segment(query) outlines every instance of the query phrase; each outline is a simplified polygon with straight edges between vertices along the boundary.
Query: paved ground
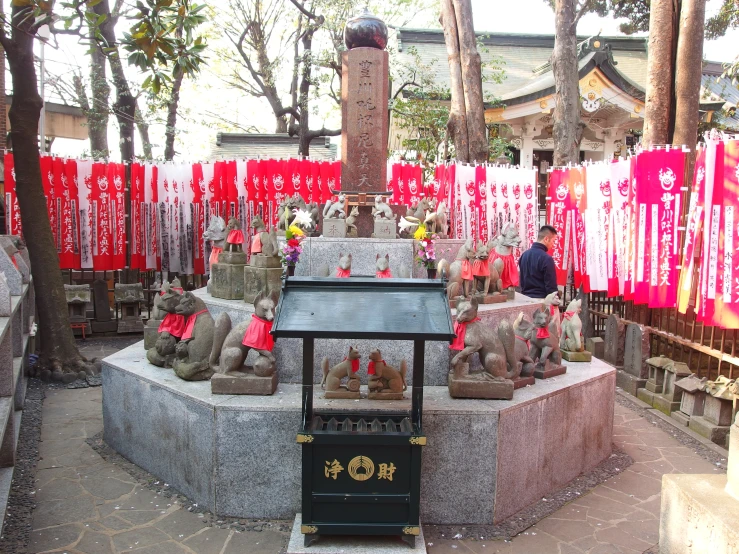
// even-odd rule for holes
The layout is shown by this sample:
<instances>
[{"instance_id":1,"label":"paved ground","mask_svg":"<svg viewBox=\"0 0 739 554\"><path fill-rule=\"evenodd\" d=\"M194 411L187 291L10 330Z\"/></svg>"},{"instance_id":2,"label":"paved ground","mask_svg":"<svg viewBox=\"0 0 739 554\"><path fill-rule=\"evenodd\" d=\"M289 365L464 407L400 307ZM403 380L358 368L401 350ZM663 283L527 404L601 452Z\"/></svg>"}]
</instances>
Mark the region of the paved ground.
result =
<instances>
[{"instance_id":1,"label":"paved ground","mask_svg":"<svg viewBox=\"0 0 739 554\"><path fill-rule=\"evenodd\" d=\"M255 525L244 520L244 531L208 526L207 517L190 511L175 500L147 488L119 466L103 458L85 442L102 430L101 391L100 387L74 390L48 390L43 409L43 421L34 495L37 505L34 512L29 553L58 552L93 554L133 552L137 554L228 554L232 553L275 554L283 549L288 537L289 522ZM456 540L449 536L426 540L431 554L489 553L566 554L587 552L592 554L641 553L649 550L658 542L661 476L666 473L715 473L721 470L633 411L617 403L615 407L614 442L634 459L634 464L581 498L565 506L509 542L477 540Z\"/></svg>"}]
</instances>

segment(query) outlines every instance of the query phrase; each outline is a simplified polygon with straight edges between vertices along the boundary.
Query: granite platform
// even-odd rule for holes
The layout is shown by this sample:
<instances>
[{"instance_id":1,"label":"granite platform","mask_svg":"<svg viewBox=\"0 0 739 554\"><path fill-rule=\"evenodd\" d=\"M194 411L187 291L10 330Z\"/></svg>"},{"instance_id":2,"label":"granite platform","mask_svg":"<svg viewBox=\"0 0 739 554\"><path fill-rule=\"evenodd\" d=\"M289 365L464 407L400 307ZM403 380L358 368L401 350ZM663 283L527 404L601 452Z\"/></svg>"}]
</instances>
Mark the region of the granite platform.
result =
<instances>
[{"instance_id":1,"label":"granite platform","mask_svg":"<svg viewBox=\"0 0 739 554\"><path fill-rule=\"evenodd\" d=\"M327 356L331 367L346 358L350 345L358 349L362 355L360 364L363 386L367 383L366 371L369 353L376 348L380 349L384 359L390 366L399 367L401 360L405 359L411 369L413 361L413 341L354 340L316 339L315 343L314 374L314 383L320 383L322 376L320 361ZM542 303L517 293L514 300L496 304L480 305L478 315L485 324L495 327L503 320L513 322L521 311L531 320L533 313ZM280 339L276 342L274 351L281 383L302 384L302 341L298 339ZM425 347L425 370L424 385L439 386L446 386L451 358L455 352L450 351L448 342L427 341ZM215 298L203 287L192 292L204 301L214 320L223 312L228 313L233 326L243 321L250 319L254 312L254 306L238 300L230 300ZM470 358L470 366L473 371L480 367L479 356L475 353ZM256 352L250 352L246 364L251 364L256 357ZM410 370L406 378L409 386L413 383ZM456 310L452 310L452 316L456 317Z\"/></svg>"},{"instance_id":2,"label":"granite platform","mask_svg":"<svg viewBox=\"0 0 739 554\"><path fill-rule=\"evenodd\" d=\"M339 261L339 254L352 254L352 274L357 275L373 276L375 272L377 255L382 256L389 254L389 266L394 277L400 276L400 267L405 266L415 278L426 278L426 269L414 262L417 252L417 241L409 239L307 237L302 241L302 253L295 269L295 276L318 276L322 266L327 266L332 276ZM465 241L460 239L436 239L435 246L437 260L445 259L451 263ZM280 243L286 239L278 237Z\"/></svg>"},{"instance_id":3,"label":"granite platform","mask_svg":"<svg viewBox=\"0 0 739 554\"><path fill-rule=\"evenodd\" d=\"M301 385L281 382L274 396L244 396L212 395L210 383L180 381L171 370L151 366L146 359L142 341L103 359L103 409L105 441L120 454L218 515L239 517L292 519L301 507L301 447L295 441L301 422ZM611 454L616 370L595 358L591 363L567 363L568 373L515 391L513 400L455 400L449 397L447 386L426 386L424 395L423 426L428 442L423 453L421 507L421 521L432 524L487 524L501 522L598 465ZM324 400L319 389L314 392L314 409L319 412L369 411L397 413L410 410L410 392L403 401Z\"/></svg>"}]
</instances>

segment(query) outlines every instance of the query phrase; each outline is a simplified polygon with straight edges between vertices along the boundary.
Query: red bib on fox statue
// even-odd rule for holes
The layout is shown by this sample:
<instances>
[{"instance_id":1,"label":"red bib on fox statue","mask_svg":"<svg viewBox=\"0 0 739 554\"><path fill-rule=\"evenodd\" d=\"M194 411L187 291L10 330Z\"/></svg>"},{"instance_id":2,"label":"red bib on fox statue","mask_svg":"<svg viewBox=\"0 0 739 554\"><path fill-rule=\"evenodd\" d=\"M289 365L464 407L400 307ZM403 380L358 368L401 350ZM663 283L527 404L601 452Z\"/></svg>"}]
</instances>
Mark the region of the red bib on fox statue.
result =
<instances>
[{"instance_id":1,"label":"red bib on fox statue","mask_svg":"<svg viewBox=\"0 0 739 554\"><path fill-rule=\"evenodd\" d=\"M517 264L515 259L513 253L504 256L499 254L493 249L490 254L489 261L492 264L495 260L500 259L503 261L503 269L500 276L502 283L502 288L507 289L513 287L519 286L519 276Z\"/></svg>"},{"instance_id":2,"label":"red bib on fox statue","mask_svg":"<svg viewBox=\"0 0 739 554\"><path fill-rule=\"evenodd\" d=\"M473 323L481 320L478 316L470 321L461 323L457 321L454 322L454 326L453 328L454 332L457 336L450 345L450 350L463 350L466 332L466 328L469 323Z\"/></svg>"},{"instance_id":3,"label":"red bib on fox statue","mask_svg":"<svg viewBox=\"0 0 739 554\"><path fill-rule=\"evenodd\" d=\"M274 347L274 340L270 333L273 325L273 321L267 321L253 314L252 320L245 333L242 344L248 347L260 350L272 351Z\"/></svg>"}]
</instances>

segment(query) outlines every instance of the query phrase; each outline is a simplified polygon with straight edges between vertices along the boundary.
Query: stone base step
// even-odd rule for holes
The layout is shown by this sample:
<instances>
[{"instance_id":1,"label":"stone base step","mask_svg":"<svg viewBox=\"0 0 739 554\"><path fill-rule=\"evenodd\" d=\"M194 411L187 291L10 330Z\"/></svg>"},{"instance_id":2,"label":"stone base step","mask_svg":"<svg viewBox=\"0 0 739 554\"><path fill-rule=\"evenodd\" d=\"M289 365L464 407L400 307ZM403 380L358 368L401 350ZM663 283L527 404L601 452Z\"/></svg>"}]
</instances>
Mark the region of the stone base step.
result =
<instances>
[{"instance_id":1,"label":"stone base step","mask_svg":"<svg viewBox=\"0 0 739 554\"><path fill-rule=\"evenodd\" d=\"M690 416L679 411L673 411L670 415L671 417L682 425L689 426Z\"/></svg>"},{"instance_id":2,"label":"stone base step","mask_svg":"<svg viewBox=\"0 0 739 554\"><path fill-rule=\"evenodd\" d=\"M647 380L644 378L639 378L632 375L621 369L617 369L617 386L633 396L637 396L637 390L644 388Z\"/></svg>"},{"instance_id":3,"label":"stone base step","mask_svg":"<svg viewBox=\"0 0 739 554\"><path fill-rule=\"evenodd\" d=\"M730 426L720 426L710 422L702 416L694 416L690 418L689 427L691 429L702 436L723 447L728 447L728 439Z\"/></svg>"},{"instance_id":4,"label":"stone base step","mask_svg":"<svg viewBox=\"0 0 739 554\"><path fill-rule=\"evenodd\" d=\"M645 388L641 388L637 390L637 398L650 405L650 406L654 406L654 400L657 395L653 392Z\"/></svg>"}]
</instances>

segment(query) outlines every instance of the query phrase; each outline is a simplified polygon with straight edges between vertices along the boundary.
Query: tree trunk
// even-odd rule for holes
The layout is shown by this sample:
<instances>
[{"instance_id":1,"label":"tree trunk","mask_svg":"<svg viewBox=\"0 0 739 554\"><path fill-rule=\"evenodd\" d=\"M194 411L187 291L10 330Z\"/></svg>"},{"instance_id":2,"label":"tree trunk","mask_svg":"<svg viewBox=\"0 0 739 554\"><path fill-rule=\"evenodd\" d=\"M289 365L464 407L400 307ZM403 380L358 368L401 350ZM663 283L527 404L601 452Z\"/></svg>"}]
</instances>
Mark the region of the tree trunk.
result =
<instances>
[{"instance_id":1,"label":"tree trunk","mask_svg":"<svg viewBox=\"0 0 739 554\"><path fill-rule=\"evenodd\" d=\"M673 60L672 56L674 7L673 0L651 0L650 11L647 78L645 102L645 118L642 142L643 146L648 147L660 144L667 144L670 140L669 131L671 106L673 90ZM699 62L697 71L701 71Z\"/></svg>"},{"instance_id":2,"label":"tree trunk","mask_svg":"<svg viewBox=\"0 0 739 554\"><path fill-rule=\"evenodd\" d=\"M165 134L165 160L169 161L173 160L175 153L174 149L177 113L180 91L184 75L181 71L174 78L169 102Z\"/></svg>"},{"instance_id":3,"label":"tree trunk","mask_svg":"<svg viewBox=\"0 0 739 554\"><path fill-rule=\"evenodd\" d=\"M48 217L38 217L47 211L40 170L38 140L38 126L42 102L37 90L37 77L34 64L33 41L35 32L30 28L35 19L28 16L27 7L12 7L12 41L6 41L6 51L13 83L13 102L9 112L16 170L16 186L24 236L30 257L38 314L38 323L41 342L41 348L38 367L44 369L66 369L72 371L81 371L83 360L76 346L70 326L65 293L56 249Z\"/></svg>"},{"instance_id":4,"label":"tree trunk","mask_svg":"<svg viewBox=\"0 0 739 554\"><path fill-rule=\"evenodd\" d=\"M447 124L448 135L454 144L456 160L460 162L470 162L470 152L466 116L465 101L460 58L460 49L456 18L452 0L441 0L441 15L440 20L444 33L450 72L450 81L451 101L449 117Z\"/></svg>"},{"instance_id":5,"label":"tree trunk","mask_svg":"<svg viewBox=\"0 0 739 554\"><path fill-rule=\"evenodd\" d=\"M676 94L676 123L672 142L677 145L685 145L694 153L698 137L699 110L702 73L702 62L705 10L705 0L683 0L681 8L677 54L675 94ZM692 163L695 155L691 155L688 175L692 176Z\"/></svg>"},{"instance_id":6,"label":"tree trunk","mask_svg":"<svg viewBox=\"0 0 739 554\"><path fill-rule=\"evenodd\" d=\"M108 158L109 150L107 135L109 115L109 102L110 88L107 81L105 64L106 59L99 47L93 44L91 53L90 76L92 97L89 101L81 78L75 74L74 81L75 91L82 110L87 119L91 153L94 158Z\"/></svg>"},{"instance_id":7,"label":"tree trunk","mask_svg":"<svg viewBox=\"0 0 739 554\"><path fill-rule=\"evenodd\" d=\"M107 56L111 69L114 86L116 90L116 100L113 107L119 126L121 160L125 162L133 160L135 151L134 146L135 117L136 113L136 100L131 93L122 64L115 34L115 22L112 18L108 0L103 0L92 8L96 14L105 16L105 20L100 23L100 31L107 45L108 52Z\"/></svg>"},{"instance_id":8,"label":"tree trunk","mask_svg":"<svg viewBox=\"0 0 739 554\"><path fill-rule=\"evenodd\" d=\"M151 160L153 156L152 153L152 147L149 136L149 124L144 119L141 114L141 112L137 104L136 111L136 126L138 130L141 141L144 159Z\"/></svg>"},{"instance_id":9,"label":"tree trunk","mask_svg":"<svg viewBox=\"0 0 739 554\"><path fill-rule=\"evenodd\" d=\"M575 0L558 0L555 4L555 43L552 55L552 67L555 84L555 98L553 134L554 143L553 166L562 166L571 163L576 165L579 161L579 147L582 134L580 116L580 105L575 10Z\"/></svg>"},{"instance_id":10,"label":"tree trunk","mask_svg":"<svg viewBox=\"0 0 739 554\"><path fill-rule=\"evenodd\" d=\"M298 155L306 157L309 156L309 149L311 140L315 137L310 133L309 119L308 97L311 83L312 53L312 38L314 33L317 28L313 22L309 21L302 39L303 49L303 67L301 80L299 90L299 104L300 114L298 134L299 138L299 148Z\"/></svg>"},{"instance_id":11,"label":"tree trunk","mask_svg":"<svg viewBox=\"0 0 739 554\"><path fill-rule=\"evenodd\" d=\"M477 48L470 0L453 0L459 42L460 60L468 137L470 161L483 162L488 162L489 149L486 132L483 96L482 87L481 58Z\"/></svg>"}]
</instances>

